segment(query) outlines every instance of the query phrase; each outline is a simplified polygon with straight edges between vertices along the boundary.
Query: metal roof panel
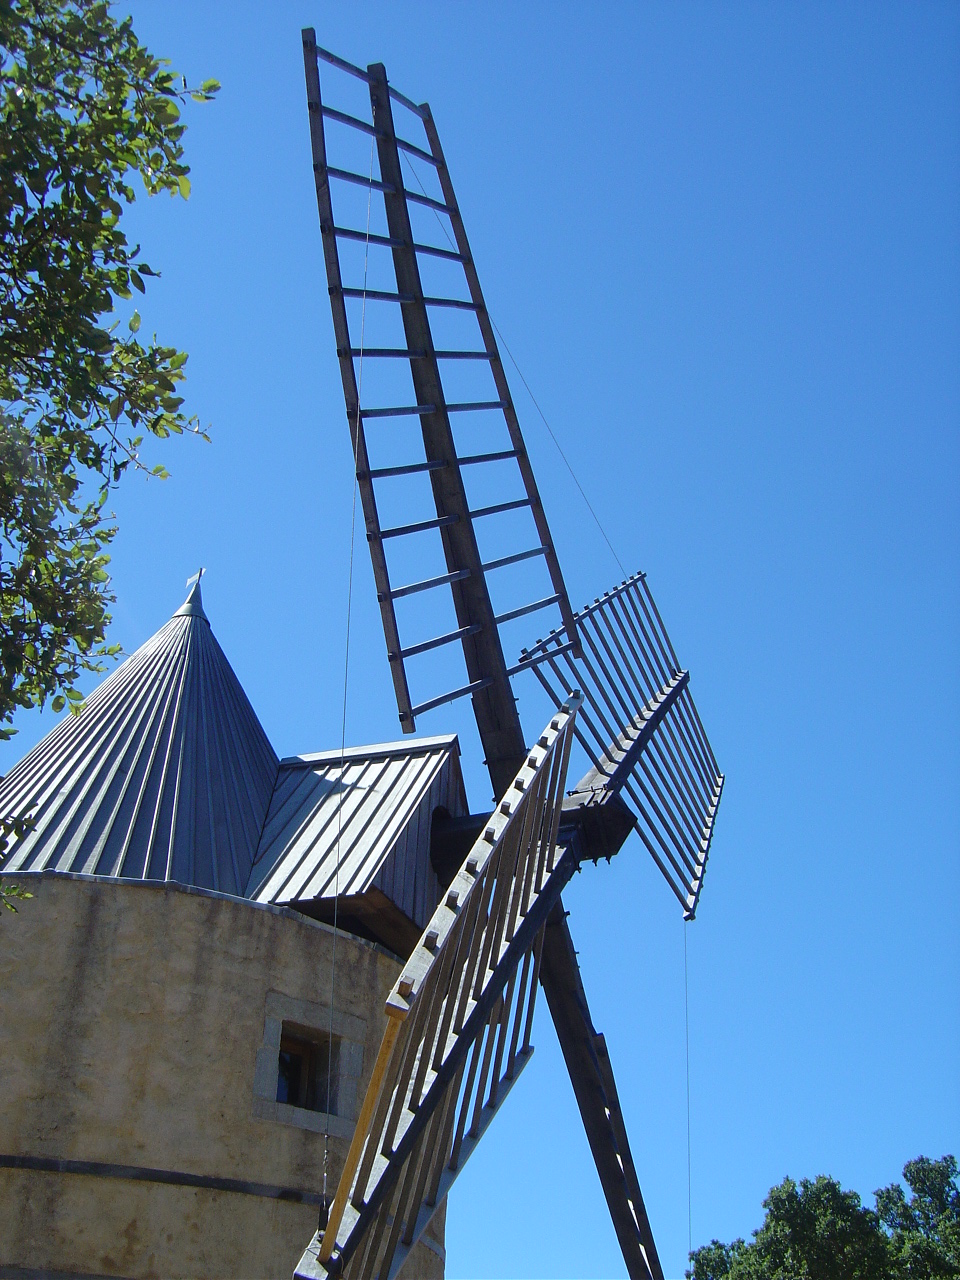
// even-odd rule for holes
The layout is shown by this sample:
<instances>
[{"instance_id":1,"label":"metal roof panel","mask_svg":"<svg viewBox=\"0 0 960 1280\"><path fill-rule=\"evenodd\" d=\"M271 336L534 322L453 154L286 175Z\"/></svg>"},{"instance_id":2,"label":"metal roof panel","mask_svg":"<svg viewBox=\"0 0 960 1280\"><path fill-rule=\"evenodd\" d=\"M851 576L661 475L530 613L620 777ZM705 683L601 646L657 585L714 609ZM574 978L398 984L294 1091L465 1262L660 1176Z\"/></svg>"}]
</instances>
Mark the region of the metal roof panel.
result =
<instances>
[{"instance_id":1,"label":"metal roof panel","mask_svg":"<svg viewBox=\"0 0 960 1280\"><path fill-rule=\"evenodd\" d=\"M32 828L13 845L4 872L52 869L127 878L169 880L242 896L280 764L252 707L213 634L203 609L198 581L182 608L93 692L80 716L68 715L0 782L0 813L31 818Z\"/></svg>"},{"instance_id":2,"label":"metal roof panel","mask_svg":"<svg viewBox=\"0 0 960 1280\"><path fill-rule=\"evenodd\" d=\"M458 758L457 737L445 736L289 758L282 761L246 895L259 902L287 903L363 893L370 888L445 764Z\"/></svg>"}]
</instances>

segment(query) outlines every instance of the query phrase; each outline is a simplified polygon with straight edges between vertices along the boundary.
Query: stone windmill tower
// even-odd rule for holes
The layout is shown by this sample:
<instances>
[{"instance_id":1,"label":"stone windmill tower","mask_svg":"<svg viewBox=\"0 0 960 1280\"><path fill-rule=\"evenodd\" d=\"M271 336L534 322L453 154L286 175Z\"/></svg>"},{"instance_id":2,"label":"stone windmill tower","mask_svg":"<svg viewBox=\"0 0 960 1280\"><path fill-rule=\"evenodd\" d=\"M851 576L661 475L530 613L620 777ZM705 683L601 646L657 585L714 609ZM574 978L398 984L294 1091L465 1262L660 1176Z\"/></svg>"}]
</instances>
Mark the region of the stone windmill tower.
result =
<instances>
[{"instance_id":1,"label":"stone windmill tower","mask_svg":"<svg viewBox=\"0 0 960 1280\"><path fill-rule=\"evenodd\" d=\"M615 855L634 830L690 918L697 907L723 780L644 575L630 577L577 614L570 605L431 112L395 91L379 64L362 70L321 49L303 32L304 65L324 261L364 522L404 740L278 759L209 625L197 580L180 610L92 694L81 717L67 717L0 782L0 813L30 821L3 870L36 895L0 938L0 1026L7 1104L0 1118L0 1267L71 1276L443 1276L443 1206L454 1181L530 1059L535 997L544 988L629 1275L663 1280L604 1042L591 1020L560 893L581 864ZM470 812L454 736L414 736L433 708L462 698L472 706L497 805ZM545 723L522 725L511 681L537 681L551 704ZM361 105L320 97L320 63ZM530 642L530 618L552 616L541 639ZM587 772L572 786L567 771L578 755Z\"/></svg>"},{"instance_id":2,"label":"stone windmill tower","mask_svg":"<svg viewBox=\"0 0 960 1280\"><path fill-rule=\"evenodd\" d=\"M431 816L467 811L455 736L278 759L210 626L196 581L181 609L92 693L80 717L67 715L0 783L3 814L31 818L31 829L12 849L3 873L35 895L0 931L0 1038L5 1104L0 1111L0 1267L22 1274L146 1277L289 1276L318 1222L327 1150L330 1177L338 1176L383 1027L383 1004L442 891L430 860ZM442 1215L420 1245L407 1275L443 1275ZM339 879L340 928L328 925ZM333 963L337 963L336 1008L329 1003Z\"/></svg>"}]
</instances>

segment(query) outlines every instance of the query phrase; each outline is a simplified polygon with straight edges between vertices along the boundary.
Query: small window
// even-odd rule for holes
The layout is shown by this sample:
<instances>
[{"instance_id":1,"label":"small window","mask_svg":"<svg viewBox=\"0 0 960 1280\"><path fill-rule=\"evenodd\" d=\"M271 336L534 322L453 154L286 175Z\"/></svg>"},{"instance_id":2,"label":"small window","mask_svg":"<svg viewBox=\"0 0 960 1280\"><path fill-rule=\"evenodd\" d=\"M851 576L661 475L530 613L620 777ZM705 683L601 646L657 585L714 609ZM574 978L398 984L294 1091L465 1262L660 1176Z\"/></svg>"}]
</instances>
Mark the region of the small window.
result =
<instances>
[{"instance_id":1,"label":"small window","mask_svg":"<svg viewBox=\"0 0 960 1280\"><path fill-rule=\"evenodd\" d=\"M279 1053L276 1102L308 1110L337 1115L340 1047L339 1037L332 1037L324 1033L312 1031L283 1022Z\"/></svg>"}]
</instances>

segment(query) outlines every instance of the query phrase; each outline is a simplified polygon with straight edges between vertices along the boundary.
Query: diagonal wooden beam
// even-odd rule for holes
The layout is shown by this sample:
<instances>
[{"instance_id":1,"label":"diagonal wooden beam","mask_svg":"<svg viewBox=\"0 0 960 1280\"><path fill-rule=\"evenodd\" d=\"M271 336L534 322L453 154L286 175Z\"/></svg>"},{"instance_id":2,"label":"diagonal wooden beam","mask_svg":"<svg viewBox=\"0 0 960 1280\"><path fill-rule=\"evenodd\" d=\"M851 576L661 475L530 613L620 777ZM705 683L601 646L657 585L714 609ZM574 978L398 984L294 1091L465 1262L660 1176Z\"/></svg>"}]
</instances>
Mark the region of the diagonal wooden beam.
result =
<instances>
[{"instance_id":1,"label":"diagonal wooden beam","mask_svg":"<svg viewBox=\"0 0 960 1280\"><path fill-rule=\"evenodd\" d=\"M662 1271L623 1124L613 1076L603 1039L593 1028L573 944L562 903L558 902L548 918L541 962L540 979L553 1020L611 1217L631 1280L664 1280Z\"/></svg>"}]
</instances>

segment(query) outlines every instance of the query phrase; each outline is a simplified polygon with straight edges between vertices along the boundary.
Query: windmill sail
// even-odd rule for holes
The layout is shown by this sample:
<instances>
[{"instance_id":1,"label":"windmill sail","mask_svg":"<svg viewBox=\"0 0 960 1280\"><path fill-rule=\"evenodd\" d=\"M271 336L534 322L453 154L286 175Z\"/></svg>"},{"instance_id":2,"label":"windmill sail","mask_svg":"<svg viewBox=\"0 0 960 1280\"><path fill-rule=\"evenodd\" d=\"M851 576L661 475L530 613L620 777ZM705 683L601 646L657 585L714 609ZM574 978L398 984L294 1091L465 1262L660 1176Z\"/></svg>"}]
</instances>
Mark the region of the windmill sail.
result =
<instances>
[{"instance_id":1,"label":"windmill sail","mask_svg":"<svg viewBox=\"0 0 960 1280\"><path fill-rule=\"evenodd\" d=\"M688 672L682 670L643 573L635 574L575 615L583 650L579 658L573 654L567 634L561 627L521 655L517 670L531 669L557 706L574 686L584 692L584 706L575 733L593 765L571 794L576 803L587 804L608 795L621 796L632 813L634 827L690 919L695 916L724 780L689 690Z\"/></svg>"},{"instance_id":2,"label":"windmill sail","mask_svg":"<svg viewBox=\"0 0 960 1280\"><path fill-rule=\"evenodd\" d=\"M419 714L460 696L472 696L489 764L505 786L516 770L523 742L500 637L501 628L540 610L557 609L568 636L576 642L576 627L430 108L413 104L389 85L382 64L362 70L318 47L313 30L304 31L303 46L316 189L329 293L364 520L402 728L412 733ZM460 643L467 682L412 701L408 668L410 660ZM421 639L410 636L397 603L449 587L454 611L448 630ZM365 119L333 107L321 99L320 62L368 86ZM354 170L331 163L328 132L337 127L347 144L371 139L367 176L354 147ZM333 186L338 198L359 186L366 195L365 226L350 225L335 212ZM414 580L396 582L393 562L418 563L417 548L432 536L433 570ZM394 122L395 105L424 136L422 147L398 135ZM527 572L536 561L546 568L540 595L517 598L537 580ZM349 280L344 275L344 246L364 249ZM424 287L426 272L446 271L440 294ZM368 331L393 336L393 346L365 339ZM445 324L455 345L438 344L436 330ZM522 567L522 575L501 586L502 571ZM507 484L511 497L491 502L482 495L502 492ZM398 514L385 524L384 506ZM427 181L435 183L436 196L426 194ZM451 330L450 317L468 321ZM361 203L355 220L365 220Z\"/></svg>"}]
</instances>

